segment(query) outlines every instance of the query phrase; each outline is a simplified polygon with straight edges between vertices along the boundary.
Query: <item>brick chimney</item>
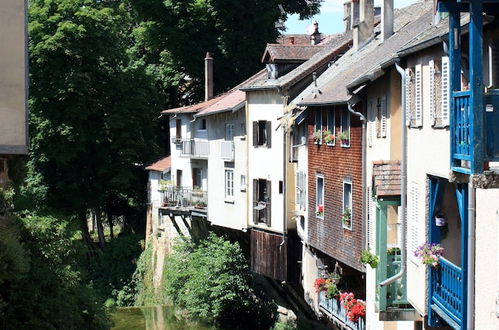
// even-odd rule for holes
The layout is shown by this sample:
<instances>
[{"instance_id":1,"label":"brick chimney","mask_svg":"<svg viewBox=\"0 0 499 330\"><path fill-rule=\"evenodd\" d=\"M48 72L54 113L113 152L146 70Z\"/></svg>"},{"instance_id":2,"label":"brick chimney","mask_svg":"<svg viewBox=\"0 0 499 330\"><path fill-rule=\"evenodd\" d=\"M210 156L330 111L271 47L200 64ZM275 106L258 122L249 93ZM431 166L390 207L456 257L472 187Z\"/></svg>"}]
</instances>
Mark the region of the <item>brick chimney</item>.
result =
<instances>
[{"instance_id":1,"label":"brick chimney","mask_svg":"<svg viewBox=\"0 0 499 330\"><path fill-rule=\"evenodd\" d=\"M213 55L209 52L207 52L204 60L205 62L205 102L214 97L213 96Z\"/></svg>"},{"instance_id":2,"label":"brick chimney","mask_svg":"<svg viewBox=\"0 0 499 330\"><path fill-rule=\"evenodd\" d=\"M353 48L357 50L367 41L373 36L374 28L374 0L360 0L359 13L359 20L358 24L354 25L353 42Z\"/></svg>"},{"instance_id":3,"label":"brick chimney","mask_svg":"<svg viewBox=\"0 0 499 330\"><path fill-rule=\"evenodd\" d=\"M321 35L319 31L318 25L319 25L317 21L315 21L314 20L313 25L314 30L310 37L311 41L311 45L317 45L321 40Z\"/></svg>"},{"instance_id":4,"label":"brick chimney","mask_svg":"<svg viewBox=\"0 0 499 330\"><path fill-rule=\"evenodd\" d=\"M393 7L394 1L392 0L383 0L382 2L381 15L381 31L382 41L384 41L390 37L393 33L394 25L394 12Z\"/></svg>"}]
</instances>

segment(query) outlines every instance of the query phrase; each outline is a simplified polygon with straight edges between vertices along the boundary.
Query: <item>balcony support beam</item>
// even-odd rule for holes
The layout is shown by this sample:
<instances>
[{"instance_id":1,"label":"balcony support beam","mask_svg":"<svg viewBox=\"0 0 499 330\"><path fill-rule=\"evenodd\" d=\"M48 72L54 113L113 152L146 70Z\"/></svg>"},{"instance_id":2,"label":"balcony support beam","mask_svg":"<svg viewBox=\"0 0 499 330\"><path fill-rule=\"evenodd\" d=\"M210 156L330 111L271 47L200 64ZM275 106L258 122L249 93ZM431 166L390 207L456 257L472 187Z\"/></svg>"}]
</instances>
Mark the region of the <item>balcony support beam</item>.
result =
<instances>
[{"instance_id":1,"label":"balcony support beam","mask_svg":"<svg viewBox=\"0 0 499 330\"><path fill-rule=\"evenodd\" d=\"M461 90L461 47L460 43L461 39L461 31L460 12L457 7L457 4L452 2L440 3L444 4L449 14L449 48L450 76L450 87L451 95L455 92ZM450 119L450 132L451 142L450 146L451 162L451 168L456 166L454 159L455 148L453 140L455 137L456 123L456 119L453 114L454 104L454 99L452 96L451 99L450 109L452 109Z\"/></svg>"}]
</instances>

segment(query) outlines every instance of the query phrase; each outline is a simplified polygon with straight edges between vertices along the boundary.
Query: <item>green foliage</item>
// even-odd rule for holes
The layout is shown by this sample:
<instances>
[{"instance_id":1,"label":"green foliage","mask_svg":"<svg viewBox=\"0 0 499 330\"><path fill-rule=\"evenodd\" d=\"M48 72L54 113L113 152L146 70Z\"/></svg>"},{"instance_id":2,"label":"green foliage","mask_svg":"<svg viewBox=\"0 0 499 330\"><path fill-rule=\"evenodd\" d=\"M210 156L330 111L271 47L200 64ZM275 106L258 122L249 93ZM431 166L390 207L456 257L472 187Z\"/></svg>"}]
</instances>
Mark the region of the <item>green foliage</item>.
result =
<instances>
[{"instance_id":1,"label":"green foliage","mask_svg":"<svg viewBox=\"0 0 499 330\"><path fill-rule=\"evenodd\" d=\"M289 322L277 321L279 322L276 322L272 329L273 330L294 330L298 328L293 324Z\"/></svg>"},{"instance_id":2,"label":"green foliage","mask_svg":"<svg viewBox=\"0 0 499 330\"><path fill-rule=\"evenodd\" d=\"M174 249L174 253L167 257L165 269L165 293L176 304L187 309L193 316L212 319L222 327L232 328L236 327L247 328L269 328L273 323L275 306L259 297L252 287L252 279L247 263L238 244L229 242L211 233L206 240L196 243L186 240L178 242Z\"/></svg>"},{"instance_id":3,"label":"green foliage","mask_svg":"<svg viewBox=\"0 0 499 330\"><path fill-rule=\"evenodd\" d=\"M126 235L121 235L109 241L103 250L98 251L99 255L97 258L91 260L89 267L89 275L92 280L93 286L104 299L117 299L118 292L128 283L136 268L137 261L142 251L141 247L143 243L142 236L135 234L128 234Z\"/></svg>"},{"instance_id":4,"label":"green foliage","mask_svg":"<svg viewBox=\"0 0 499 330\"><path fill-rule=\"evenodd\" d=\"M30 328L35 329L71 329L80 328L105 329L109 326L107 317L102 307L97 301L93 291L82 282L80 272L75 262L78 258L78 243L73 232L64 221L48 216L39 216L32 214L22 214L19 218L13 219L7 235L1 235L0 243L1 275L0 290L4 304L0 306L0 322L5 328L10 329Z\"/></svg>"},{"instance_id":5,"label":"green foliage","mask_svg":"<svg viewBox=\"0 0 499 330\"><path fill-rule=\"evenodd\" d=\"M377 267L379 262L379 258L378 256L373 254L369 251L367 250L363 250L361 254L360 261L361 263L365 264L369 264L373 269Z\"/></svg>"},{"instance_id":6,"label":"green foliage","mask_svg":"<svg viewBox=\"0 0 499 330\"><path fill-rule=\"evenodd\" d=\"M0 214L4 214L8 209L12 208L13 190L11 189L6 189L0 188Z\"/></svg>"}]
</instances>

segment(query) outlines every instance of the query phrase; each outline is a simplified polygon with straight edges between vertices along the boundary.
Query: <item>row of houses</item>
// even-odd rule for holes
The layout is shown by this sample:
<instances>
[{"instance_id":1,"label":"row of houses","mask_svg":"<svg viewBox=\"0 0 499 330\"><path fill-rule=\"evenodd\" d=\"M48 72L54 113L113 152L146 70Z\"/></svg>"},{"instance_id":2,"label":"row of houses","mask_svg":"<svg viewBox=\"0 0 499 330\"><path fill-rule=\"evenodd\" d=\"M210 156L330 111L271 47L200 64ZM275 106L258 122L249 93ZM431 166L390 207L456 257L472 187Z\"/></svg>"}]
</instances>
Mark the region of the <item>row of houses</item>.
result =
<instances>
[{"instance_id":1,"label":"row of houses","mask_svg":"<svg viewBox=\"0 0 499 330\"><path fill-rule=\"evenodd\" d=\"M209 227L233 234L248 242L251 268L255 272L279 281L299 284L305 299L317 314L340 327L348 329L417 329L435 327L451 327L457 329L499 329L499 180L497 162L499 158L499 91L498 23L499 5L496 1L421 1L402 9L393 9L393 0L383 0L381 8L375 8L372 0L359 0L344 3L345 32L327 37L319 33L318 24L309 36L287 35L274 44L268 44L261 60L266 68L225 93L213 97L211 55L206 56L206 99L202 103L163 111L170 123L171 155L148 167L150 200L148 234L169 248L177 235L192 235ZM348 297L330 294L321 283L320 278L328 278L341 292L353 293ZM424 245L436 247L432 253L439 258L425 264L419 253ZM365 302L365 316L360 302L356 312L346 304L352 297Z\"/></svg>"}]
</instances>

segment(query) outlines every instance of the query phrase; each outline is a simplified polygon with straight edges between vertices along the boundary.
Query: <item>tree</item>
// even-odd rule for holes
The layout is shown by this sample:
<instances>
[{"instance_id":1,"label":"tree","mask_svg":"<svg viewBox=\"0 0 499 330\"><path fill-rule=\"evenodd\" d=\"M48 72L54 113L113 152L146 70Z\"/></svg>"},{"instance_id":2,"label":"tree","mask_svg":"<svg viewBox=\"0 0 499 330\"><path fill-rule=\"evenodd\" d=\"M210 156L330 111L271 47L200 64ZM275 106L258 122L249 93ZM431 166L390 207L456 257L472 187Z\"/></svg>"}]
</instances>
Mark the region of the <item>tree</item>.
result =
<instances>
[{"instance_id":1,"label":"tree","mask_svg":"<svg viewBox=\"0 0 499 330\"><path fill-rule=\"evenodd\" d=\"M108 203L109 198L125 200L127 204L143 204L145 194L141 192L145 184L145 176L140 166L154 159L157 149L155 128L158 108L154 82L144 62L132 60L128 51L131 41L129 33L132 22L124 5L106 6L105 2L90 0L33 0L29 7L30 93L30 117L32 145L32 162L34 175L41 175L40 181L47 187L47 203L54 208L67 214L77 216L83 233L89 241L86 224L87 212L92 209L99 216ZM101 247L104 243L101 220L98 224Z\"/></svg>"}]
</instances>

